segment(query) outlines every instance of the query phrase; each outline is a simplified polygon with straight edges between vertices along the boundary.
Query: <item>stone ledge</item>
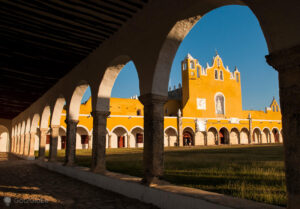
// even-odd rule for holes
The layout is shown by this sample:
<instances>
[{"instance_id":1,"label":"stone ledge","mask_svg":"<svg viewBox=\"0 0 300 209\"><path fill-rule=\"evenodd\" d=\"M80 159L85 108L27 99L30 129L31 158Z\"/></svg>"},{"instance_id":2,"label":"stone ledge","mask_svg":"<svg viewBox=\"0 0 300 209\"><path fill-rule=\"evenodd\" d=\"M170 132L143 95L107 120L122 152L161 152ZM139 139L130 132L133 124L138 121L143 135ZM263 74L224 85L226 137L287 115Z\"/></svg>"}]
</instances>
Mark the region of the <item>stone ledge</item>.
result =
<instances>
[{"instance_id":1,"label":"stone ledge","mask_svg":"<svg viewBox=\"0 0 300 209\"><path fill-rule=\"evenodd\" d=\"M155 205L163 209L189 208L190 209L234 209L232 208L241 209L283 209L281 207L255 202L254 201L231 197L221 194L190 188L173 185L163 181L162 184L156 185L152 185L150 188L139 183L141 179L137 177L110 172L108 172L104 175L96 174L89 171L89 168L81 167L70 167L64 166L60 163L55 163L39 161L36 161L36 164L41 167L54 171L67 176L110 191L118 193L131 198L137 199L141 201Z\"/></svg>"}]
</instances>

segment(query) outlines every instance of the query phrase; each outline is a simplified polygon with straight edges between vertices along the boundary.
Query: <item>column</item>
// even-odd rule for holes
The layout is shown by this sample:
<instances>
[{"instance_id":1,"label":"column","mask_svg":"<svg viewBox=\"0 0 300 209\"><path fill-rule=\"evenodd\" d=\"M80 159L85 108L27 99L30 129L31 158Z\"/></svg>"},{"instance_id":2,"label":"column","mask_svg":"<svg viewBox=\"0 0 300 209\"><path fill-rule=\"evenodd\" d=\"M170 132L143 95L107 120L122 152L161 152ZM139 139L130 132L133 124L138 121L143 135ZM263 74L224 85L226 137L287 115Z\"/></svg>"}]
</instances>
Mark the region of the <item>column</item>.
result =
<instances>
[{"instance_id":1,"label":"column","mask_svg":"<svg viewBox=\"0 0 300 209\"><path fill-rule=\"evenodd\" d=\"M35 137L36 133L34 132L30 132L30 137L29 150L29 154L28 152L29 157L33 157L33 158L35 157L34 153L35 149L34 151L35 145Z\"/></svg>"},{"instance_id":2,"label":"column","mask_svg":"<svg viewBox=\"0 0 300 209\"><path fill-rule=\"evenodd\" d=\"M128 148L132 147L130 145L130 135L131 134L127 133L127 148Z\"/></svg>"},{"instance_id":3,"label":"column","mask_svg":"<svg viewBox=\"0 0 300 209\"><path fill-rule=\"evenodd\" d=\"M110 114L110 112L108 111L94 111L92 112L93 120L93 141L92 158L92 162L91 169L93 172L100 173L105 173L106 169L105 157L106 147L106 132L107 118Z\"/></svg>"},{"instance_id":4,"label":"column","mask_svg":"<svg viewBox=\"0 0 300 209\"><path fill-rule=\"evenodd\" d=\"M46 140L47 136L48 128L40 128L39 146L39 150L38 159L40 160L44 160L45 156L45 150Z\"/></svg>"},{"instance_id":5,"label":"column","mask_svg":"<svg viewBox=\"0 0 300 209\"><path fill-rule=\"evenodd\" d=\"M279 84L280 102L282 117L282 122L284 138L283 142L284 146L286 177L287 194L288 198L287 207L289 209L294 209L299 208L300 202L300 142L299 138L300 122L300 44L298 46L273 53L267 56L267 62L277 70L279 74Z\"/></svg>"},{"instance_id":6,"label":"column","mask_svg":"<svg viewBox=\"0 0 300 209\"><path fill-rule=\"evenodd\" d=\"M23 154L24 156L28 156L29 146L30 137L30 133L25 133L25 139L24 146L24 150Z\"/></svg>"},{"instance_id":7,"label":"column","mask_svg":"<svg viewBox=\"0 0 300 209\"><path fill-rule=\"evenodd\" d=\"M182 115L180 109L178 110L177 119L177 125L178 129L177 127L178 131L177 129L178 135L177 142L177 146L183 146L183 135L182 120Z\"/></svg>"},{"instance_id":8,"label":"column","mask_svg":"<svg viewBox=\"0 0 300 209\"><path fill-rule=\"evenodd\" d=\"M12 141L11 146L11 152L14 153L15 143L15 138L16 137L12 136L12 140L10 141Z\"/></svg>"},{"instance_id":9,"label":"column","mask_svg":"<svg viewBox=\"0 0 300 209\"><path fill-rule=\"evenodd\" d=\"M66 138L66 146L65 161L65 165L68 166L74 166L75 162L76 150L76 135L78 120L70 119L66 119L67 129Z\"/></svg>"},{"instance_id":10,"label":"column","mask_svg":"<svg viewBox=\"0 0 300 209\"><path fill-rule=\"evenodd\" d=\"M24 141L25 139L24 134L22 134L20 140L20 145L19 154L22 155L23 155L24 147Z\"/></svg>"},{"instance_id":11,"label":"column","mask_svg":"<svg viewBox=\"0 0 300 209\"><path fill-rule=\"evenodd\" d=\"M170 147L170 137L172 136L168 135L167 134L168 140L168 147Z\"/></svg>"},{"instance_id":12,"label":"column","mask_svg":"<svg viewBox=\"0 0 300 209\"><path fill-rule=\"evenodd\" d=\"M251 144L252 136L253 138L252 132L253 134L252 125L252 119L251 114L250 112L248 116L249 122L249 134L248 138L249 136L248 140L248 144Z\"/></svg>"},{"instance_id":13,"label":"column","mask_svg":"<svg viewBox=\"0 0 300 209\"><path fill-rule=\"evenodd\" d=\"M17 154L19 150L19 138L20 138L17 134L16 138L16 142L15 153Z\"/></svg>"},{"instance_id":14,"label":"column","mask_svg":"<svg viewBox=\"0 0 300 209\"><path fill-rule=\"evenodd\" d=\"M111 148L111 142L112 134L108 134L108 148Z\"/></svg>"},{"instance_id":15,"label":"column","mask_svg":"<svg viewBox=\"0 0 300 209\"><path fill-rule=\"evenodd\" d=\"M157 180L163 175L164 165L164 109L164 105L167 100L167 97L159 95L151 94L147 94L139 97L140 101L143 103L144 107L144 150L143 155L144 175L143 182L147 185L153 183Z\"/></svg>"},{"instance_id":16,"label":"column","mask_svg":"<svg viewBox=\"0 0 300 209\"><path fill-rule=\"evenodd\" d=\"M88 149L92 149L92 135L89 135L88 148Z\"/></svg>"},{"instance_id":17,"label":"column","mask_svg":"<svg viewBox=\"0 0 300 209\"><path fill-rule=\"evenodd\" d=\"M58 140L59 134L59 127L61 126L57 125L52 125L51 128L51 135L50 142L49 157L49 161L54 162L56 161L57 155Z\"/></svg>"}]
</instances>

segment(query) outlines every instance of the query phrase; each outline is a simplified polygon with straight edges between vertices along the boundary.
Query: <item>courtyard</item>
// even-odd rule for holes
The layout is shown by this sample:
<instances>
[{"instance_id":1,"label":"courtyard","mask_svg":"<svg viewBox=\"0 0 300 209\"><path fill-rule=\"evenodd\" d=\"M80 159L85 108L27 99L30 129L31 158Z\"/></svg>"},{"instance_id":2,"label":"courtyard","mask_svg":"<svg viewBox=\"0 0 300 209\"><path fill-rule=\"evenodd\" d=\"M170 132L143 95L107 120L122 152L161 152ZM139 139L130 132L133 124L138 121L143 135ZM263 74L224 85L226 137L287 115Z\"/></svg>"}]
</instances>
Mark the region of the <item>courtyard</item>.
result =
<instances>
[{"instance_id":1,"label":"courtyard","mask_svg":"<svg viewBox=\"0 0 300 209\"><path fill-rule=\"evenodd\" d=\"M224 146L192 147L181 147L165 148L165 159L164 163L165 169L163 179L171 183L178 185L206 190L265 203L282 206L286 206L286 192L283 153L283 148L282 144L248 145ZM121 149L107 149L106 153L107 169L110 171L126 174L134 176L143 177L142 156L143 148L123 148ZM80 166L90 167L91 161L91 150L87 149L85 150L76 150L76 163ZM58 161L64 161L64 150L58 150Z\"/></svg>"}]
</instances>

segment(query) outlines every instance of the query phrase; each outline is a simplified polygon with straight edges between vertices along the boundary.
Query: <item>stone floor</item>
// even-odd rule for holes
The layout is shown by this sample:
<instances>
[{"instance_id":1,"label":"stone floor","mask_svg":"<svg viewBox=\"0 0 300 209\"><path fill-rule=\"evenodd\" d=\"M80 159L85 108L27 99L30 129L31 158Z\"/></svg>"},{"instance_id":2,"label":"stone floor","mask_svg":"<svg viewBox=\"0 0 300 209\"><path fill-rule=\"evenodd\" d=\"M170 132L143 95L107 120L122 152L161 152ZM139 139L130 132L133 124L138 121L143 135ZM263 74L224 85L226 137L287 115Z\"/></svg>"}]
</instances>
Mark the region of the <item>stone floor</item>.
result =
<instances>
[{"instance_id":1,"label":"stone floor","mask_svg":"<svg viewBox=\"0 0 300 209\"><path fill-rule=\"evenodd\" d=\"M31 161L20 160L12 155L5 153L0 153L0 208L53 208L59 208L86 209L90 208L113 209L151 209L158 208L152 205L143 203L137 200L128 198L121 195L110 192L75 180L56 173L51 172L37 166Z\"/></svg>"}]
</instances>

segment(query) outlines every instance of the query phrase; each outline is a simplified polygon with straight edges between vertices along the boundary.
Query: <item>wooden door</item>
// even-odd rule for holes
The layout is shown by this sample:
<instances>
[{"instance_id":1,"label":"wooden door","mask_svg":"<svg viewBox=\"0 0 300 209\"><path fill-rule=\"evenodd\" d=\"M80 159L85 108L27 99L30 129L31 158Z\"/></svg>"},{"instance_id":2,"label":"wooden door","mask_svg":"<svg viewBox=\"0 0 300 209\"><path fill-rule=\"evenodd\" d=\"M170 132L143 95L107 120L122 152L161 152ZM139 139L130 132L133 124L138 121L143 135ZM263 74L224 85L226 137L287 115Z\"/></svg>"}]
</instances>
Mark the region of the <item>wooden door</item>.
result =
<instances>
[{"instance_id":1,"label":"wooden door","mask_svg":"<svg viewBox=\"0 0 300 209\"><path fill-rule=\"evenodd\" d=\"M124 147L124 136L118 136L118 147L120 148Z\"/></svg>"}]
</instances>

